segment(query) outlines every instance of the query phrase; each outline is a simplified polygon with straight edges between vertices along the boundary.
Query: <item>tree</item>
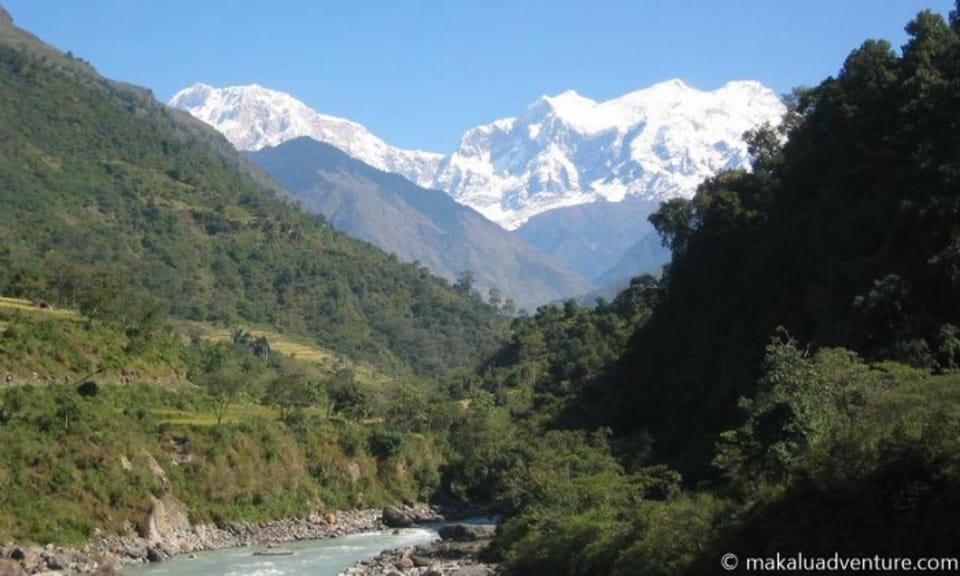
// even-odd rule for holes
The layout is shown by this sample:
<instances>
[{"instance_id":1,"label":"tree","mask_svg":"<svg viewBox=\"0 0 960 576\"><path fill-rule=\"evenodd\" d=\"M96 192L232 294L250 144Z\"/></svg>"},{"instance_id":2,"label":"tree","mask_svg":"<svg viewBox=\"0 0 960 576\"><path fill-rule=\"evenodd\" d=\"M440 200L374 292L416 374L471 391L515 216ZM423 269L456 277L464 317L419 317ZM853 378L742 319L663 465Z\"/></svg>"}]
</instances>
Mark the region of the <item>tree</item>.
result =
<instances>
[{"instance_id":1,"label":"tree","mask_svg":"<svg viewBox=\"0 0 960 576\"><path fill-rule=\"evenodd\" d=\"M642 275L631 279L629 286L618 294L613 301L605 306L598 305L598 311L608 307L619 316L627 321L633 326L639 326L650 314L656 306L660 292L660 282L651 275Z\"/></svg>"},{"instance_id":2,"label":"tree","mask_svg":"<svg viewBox=\"0 0 960 576\"><path fill-rule=\"evenodd\" d=\"M663 203L657 211L649 216L649 220L661 237L664 246L670 248L675 255L685 250L689 236L693 233L694 223L694 210L690 201L683 198L675 198Z\"/></svg>"},{"instance_id":3,"label":"tree","mask_svg":"<svg viewBox=\"0 0 960 576\"><path fill-rule=\"evenodd\" d=\"M264 360L265 361L269 361L271 350L268 340L264 334L254 339L254 340L250 346L252 352L255 356Z\"/></svg>"},{"instance_id":4,"label":"tree","mask_svg":"<svg viewBox=\"0 0 960 576\"><path fill-rule=\"evenodd\" d=\"M495 287L491 287L488 292L488 304L495 309L499 309L503 301L502 294L499 289Z\"/></svg>"},{"instance_id":5,"label":"tree","mask_svg":"<svg viewBox=\"0 0 960 576\"><path fill-rule=\"evenodd\" d=\"M385 461L397 455L403 447L405 439L405 435L401 431L380 427L375 430L368 440L368 446L371 454L380 460Z\"/></svg>"},{"instance_id":6,"label":"tree","mask_svg":"<svg viewBox=\"0 0 960 576\"><path fill-rule=\"evenodd\" d=\"M721 434L714 464L736 482L747 485L769 482L777 483L785 481L800 468L810 447L828 437L831 426L837 417L840 396L837 384L828 378L822 362L809 356L782 330L780 335L767 349L763 364L763 372L756 397L750 399L740 398L740 406L746 415L744 424L736 430L728 431ZM848 364L855 357L847 355Z\"/></svg>"},{"instance_id":7,"label":"tree","mask_svg":"<svg viewBox=\"0 0 960 576\"><path fill-rule=\"evenodd\" d=\"M473 287L476 281L476 276L471 270L463 270L453 286L454 290L465 295L469 295L472 293Z\"/></svg>"},{"instance_id":8,"label":"tree","mask_svg":"<svg viewBox=\"0 0 960 576\"><path fill-rule=\"evenodd\" d=\"M201 379L201 383L206 389L211 400L218 426L222 426L224 417L229 408L242 394L245 389L242 373L238 369L224 367L205 374Z\"/></svg>"},{"instance_id":9,"label":"tree","mask_svg":"<svg viewBox=\"0 0 960 576\"><path fill-rule=\"evenodd\" d=\"M34 267L25 267L16 272L11 279L9 283L5 288L5 292L13 296L30 299L36 298L42 296L46 293L49 283L46 273Z\"/></svg>"},{"instance_id":10,"label":"tree","mask_svg":"<svg viewBox=\"0 0 960 576\"><path fill-rule=\"evenodd\" d=\"M205 349L202 353L200 372L196 379L199 384L205 388L215 413L218 426L222 426L225 415L229 407L240 398L247 389L247 378L228 344L219 343Z\"/></svg>"},{"instance_id":11,"label":"tree","mask_svg":"<svg viewBox=\"0 0 960 576\"><path fill-rule=\"evenodd\" d=\"M278 408L281 421L287 421L292 412L316 406L322 402L323 396L320 386L315 382L294 374L284 374L269 381L263 396L263 403Z\"/></svg>"},{"instance_id":12,"label":"tree","mask_svg":"<svg viewBox=\"0 0 960 576\"><path fill-rule=\"evenodd\" d=\"M428 428L427 413L427 400L422 391L416 384L409 382L396 382L390 389L388 395L388 410L385 417L385 422L394 430L422 432Z\"/></svg>"},{"instance_id":13,"label":"tree","mask_svg":"<svg viewBox=\"0 0 960 576\"><path fill-rule=\"evenodd\" d=\"M79 311L91 321L120 321L127 312L129 303L126 285L120 276L114 271L104 268L95 268L84 279L77 296Z\"/></svg>"},{"instance_id":14,"label":"tree","mask_svg":"<svg viewBox=\"0 0 960 576\"><path fill-rule=\"evenodd\" d=\"M768 172L775 168L781 159L782 149L782 136L779 131L768 123L748 131L742 136L747 145L753 171L757 174Z\"/></svg>"},{"instance_id":15,"label":"tree","mask_svg":"<svg viewBox=\"0 0 960 576\"><path fill-rule=\"evenodd\" d=\"M508 316L513 316L517 313L517 309L515 301L513 298L506 298L501 307L501 312Z\"/></svg>"},{"instance_id":16,"label":"tree","mask_svg":"<svg viewBox=\"0 0 960 576\"><path fill-rule=\"evenodd\" d=\"M328 413L339 413L350 419L358 421L370 414L370 400L367 393L358 385L354 371L347 369L341 369L336 372L326 384L327 395L329 399Z\"/></svg>"}]
</instances>

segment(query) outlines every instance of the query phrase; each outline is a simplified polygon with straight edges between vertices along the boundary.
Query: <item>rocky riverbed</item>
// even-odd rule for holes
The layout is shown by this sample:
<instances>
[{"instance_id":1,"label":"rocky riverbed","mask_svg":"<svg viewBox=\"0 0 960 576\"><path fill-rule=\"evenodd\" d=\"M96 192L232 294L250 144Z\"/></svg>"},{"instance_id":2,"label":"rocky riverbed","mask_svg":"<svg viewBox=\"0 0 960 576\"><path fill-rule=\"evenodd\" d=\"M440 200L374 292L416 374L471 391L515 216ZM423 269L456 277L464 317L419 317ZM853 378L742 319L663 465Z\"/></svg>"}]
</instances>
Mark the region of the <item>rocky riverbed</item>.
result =
<instances>
[{"instance_id":1,"label":"rocky riverbed","mask_svg":"<svg viewBox=\"0 0 960 576\"><path fill-rule=\"evenodd\" d=\"M441 540L434 543L385 551L372 560L359 562L342 573L341 576L493 576L497 570L496 564L490 563L484 558L495 533L495 525L454 524L443 528L439 531Z\"/></svg>"},{"instance_id":2,"label":"rocky riverbed","mask_svg":"<svg viewBox=\"0 0 960 576\"><path fill-rule=\"evenodd\" d=\"M317 513L301 518L293 518L264 523L239 522L235 523L191 525L177 502L157 500L146 528L137 531L132 526L126 535L98 534L80 549L52 545L42 546L8 545L0 547L0 576L22 576L28 574L64 575L85 574L107 575L116 574L123 565L145 562L159 562L174 556L215 549L329 538L386 528L381 510L359 510ZM388 516L398 514L417 523L442 521L443 517L436 509L421 504L389 509Z\"/></svg>"}]
</instances>

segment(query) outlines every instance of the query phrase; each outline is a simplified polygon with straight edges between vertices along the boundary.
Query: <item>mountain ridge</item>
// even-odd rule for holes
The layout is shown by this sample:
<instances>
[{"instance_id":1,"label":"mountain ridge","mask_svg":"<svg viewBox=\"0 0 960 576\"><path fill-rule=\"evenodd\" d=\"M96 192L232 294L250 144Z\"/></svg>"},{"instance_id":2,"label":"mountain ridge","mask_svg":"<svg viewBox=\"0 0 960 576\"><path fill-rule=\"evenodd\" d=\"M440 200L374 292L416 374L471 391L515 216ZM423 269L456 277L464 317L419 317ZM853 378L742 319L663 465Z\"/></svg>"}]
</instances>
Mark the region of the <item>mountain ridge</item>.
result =
<instances>
[{"instance_id":1,"label":"mountain ridge","mask_svg":"<svg viewBox=\"0 0 960 576\"><path fill-rule=\"evenodd\" d=\"M375 168L401 174L416 183L428 182L442 155L416 150L405 150L391 146L358 123L347 119L316 112L300 101L285 93L254 84L218 89L203 83L197 83L176 93L169 101L170 105L188 112L219 130L241 151L254 151L299 137L306 136L331 144Z\"/></svg>"},{"instance_id":2,"label":"mountain ridge","mask_svg":"<svg viewBox=\"0 0 960 576\"><path fill-rule=\"evenodd\" d=\"M741 138L744 132L766 121L776 125L785 109L773 92L754 81L731 81L715 91L700 91L674 79L598 103L571 90L556 96L540 96L518 117L503 119L468 130L455 152L444 158L434 184L509 229L516 229L534 216L553 209L604 200L618 202L628 197L656 203L674 197L690 197L703 179L722 169L748 167L746 147Z\"/></svg>"},{"instance_id":3,"label":"mountain ridge","mask_svg":"<svg viewBox=\"0 0 960 576\"><path fill-rule=\"evenodd\" d=\"M494 288L521 307L531 309L550 301L575 296L592 289L592 284L514 234L504 230L471 208L459 204L442 191L421 188L399 175L375 169L334 146L304 136L278 145L247 153L249 158L298 197L309 210L321 213L339 230L371 243L409 262L417 261L439 275L454 281L465 270L476 276L476 288L484 295Z\"/></svg>"},{"instance_id":4,"label":"mountain ridge","mask_svg":"<svg viewBox=\"0 0 960 576\"><path fill-rule=\"evenodd\" d=\"M619 274L610 270L616 267L621 270L633 269L638 273L655 272L670 259L667 250L639 251L622 263L627 252L645 237L657 234L646 218L657 208L656 203L628 198L620 202L609 202L602 199L596 202L554 209L532 217L514 232L542 251L552 256L569 268L576 271L600 287L624 280Z\"/></svg>"},{"instance_id":5,"label":"mountain ridge","mask_svg":"<svg viewBox=\"0 0 960 576\"><path fill-rule=\"evenodd\" d=\"M84 290L96 289L99 296L124 291L143 297L143 310L123 308L116 314L150 313L153 305L180 319L271 327L309 338L323 346L390 371L438 374L493 345L505 320L486 305L451 287L447 282L332 229L319 216L307 214L291 203L291 197L243 156L220 133L187 114L156 101L148 90L103 78L90 66L0 19L0 293L76 308Z\"/></svg>"},{"instance_id":6,"label":"mountain ridge","mask_svg":"<svg viewBox=\"0 0 960 576\"><path fill-rule=\"evenodd\" d=\"M691 197L700 181L722 169L748 168L747 151L741 137L744 132L766 121L776 125L786 108L772 91L755 81L732 81L713 91L701 91L675 79L599 102L569 90L555 96L540 96L515 117L501 119L467 130L456 149L445 155L394 148L356 122L317 113L292 96L255 85L217 89L198 83L177 93L170 102L220 129L239 149L254 150L278 141L305 135L334 145L375 168L400 174L422 187L439 189L509 230L515 229L535 215L557 208L604 200L617 202L629 197L656 203L676 196Z\"/></svg>"}]
</instances>

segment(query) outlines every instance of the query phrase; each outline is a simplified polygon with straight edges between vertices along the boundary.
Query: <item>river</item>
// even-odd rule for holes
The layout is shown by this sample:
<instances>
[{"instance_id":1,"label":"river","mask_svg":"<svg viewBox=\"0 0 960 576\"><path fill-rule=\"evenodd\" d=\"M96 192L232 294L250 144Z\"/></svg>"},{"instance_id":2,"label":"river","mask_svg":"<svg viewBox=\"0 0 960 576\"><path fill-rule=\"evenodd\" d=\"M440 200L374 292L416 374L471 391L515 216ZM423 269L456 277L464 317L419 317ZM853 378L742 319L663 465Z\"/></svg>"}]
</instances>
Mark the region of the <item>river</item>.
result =
<instances>
[{"instance_id":1,"label":"river","mask_svg":"<svg viewBox=\"0 0 960 576\"><path fill-rule=\"evenodd\" d=\"M122 570L123 576L298 576L302 575L319 576L334 576L358 561L376 557L382 550L428 543L438 538L436 529L419 527L406 529L362 533L321 540L305 541L276 545L280 549L294 552L288 556L254 556L254 552L266 547L244 547L197 553L195 558L178 557L162 563L134 566Z\"/></svg>"}]
</instances>

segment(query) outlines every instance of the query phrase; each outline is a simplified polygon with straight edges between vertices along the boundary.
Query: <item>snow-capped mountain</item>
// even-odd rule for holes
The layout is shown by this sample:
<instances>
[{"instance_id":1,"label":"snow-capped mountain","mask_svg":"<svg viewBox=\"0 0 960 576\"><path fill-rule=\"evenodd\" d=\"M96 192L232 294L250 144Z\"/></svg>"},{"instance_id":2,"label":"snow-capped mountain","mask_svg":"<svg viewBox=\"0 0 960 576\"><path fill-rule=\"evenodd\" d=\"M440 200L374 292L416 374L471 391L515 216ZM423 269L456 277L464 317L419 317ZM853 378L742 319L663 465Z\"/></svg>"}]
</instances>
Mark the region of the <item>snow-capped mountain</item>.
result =
<instances>
[{"instance_id":1,"label":"snow-capped mountain","mask_svg":"<svg viewBox=\"0 0 960 576\"><path fill-rule=\"evenodd\" d=\"M235 86L218 89L202 83L196 83L174 95L168 104L186 111L217 129L239 150L252 151L279 144L303 136L333 145L367 164L384 171L397 173L421 185L431 184L443 155L434 153L399 149L389 145L359 124L343 118L320 114L290 95L257 85Z\"/></svg>"},{"instance_id":2,"label":"snow-capped mountain","mask_svg":"<svg viewBox=\"0 0 960 576\"><path fill-rule=\"evenodd\" d=\"M731 82L713 92L698 91L676 79L600 103L570 91L552 97L544 96L531 103L521 116L496 121L466 132L456 152L443 159L433 185L511 230L535 215L560 207L587 203L602 199L617 202L627 197L657 201L678 196L691 196L702 179L722 169L748 166L747 149L741 138L744 131L766 122L777 124L786 109L775 94L756 81Z\"/></svg>"},{"instance_id":3,"label":"snow-capped mountain","mask_svg":"<svg viewBox=\"0 0 960 576\"><path fill-rule=\"evenodd\" d=\"M722 169L748 166L748 159L742 133L766 121L776 125L786 109L773 92L755 81L730 82L716 91L699 91L678 80L671 80L600 103L571 91L536 99L519 117L503 119L467 131L456 151L447 155L393 148L355 122L317 113L289 95L253 85L218 89L199 83L176 94L170 102L219 129L238 149L255 150L305 135L330 144L379 169L401 174L421 186L444 190L460 203L470 206L506 228L515 229L535 215L557 208L604 200L617 202L627 197L652 201L692 195L701 180Z\"/></svg>"}]
</instances>

